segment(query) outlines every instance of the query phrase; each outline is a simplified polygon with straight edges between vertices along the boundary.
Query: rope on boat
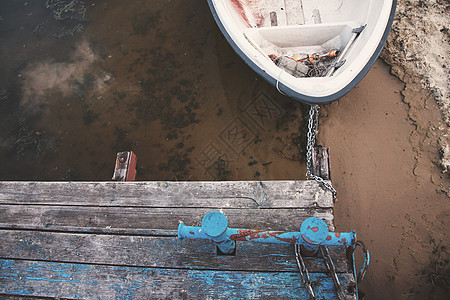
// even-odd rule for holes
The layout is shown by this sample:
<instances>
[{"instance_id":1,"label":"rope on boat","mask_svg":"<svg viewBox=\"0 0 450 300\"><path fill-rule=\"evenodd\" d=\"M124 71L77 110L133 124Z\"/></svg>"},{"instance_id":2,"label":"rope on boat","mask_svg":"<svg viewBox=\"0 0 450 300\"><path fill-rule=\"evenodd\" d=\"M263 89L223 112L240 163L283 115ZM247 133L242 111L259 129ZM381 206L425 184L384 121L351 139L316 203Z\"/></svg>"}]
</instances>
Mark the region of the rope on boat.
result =
<instances>
[{"instance_id":1,"label":"rope on boat","mask_svg":"<svg viewBox=\"0 0 450 300\"><path fill-rule=\"evenodd\" d=\"M278 78L276 82L276 87L280 94L285 95L283 96L287 96L287 94L280 90L279 86L279 82L281 78L281 76L283 72L282 68L279 74Z\"/></svg>"}]
</instances>

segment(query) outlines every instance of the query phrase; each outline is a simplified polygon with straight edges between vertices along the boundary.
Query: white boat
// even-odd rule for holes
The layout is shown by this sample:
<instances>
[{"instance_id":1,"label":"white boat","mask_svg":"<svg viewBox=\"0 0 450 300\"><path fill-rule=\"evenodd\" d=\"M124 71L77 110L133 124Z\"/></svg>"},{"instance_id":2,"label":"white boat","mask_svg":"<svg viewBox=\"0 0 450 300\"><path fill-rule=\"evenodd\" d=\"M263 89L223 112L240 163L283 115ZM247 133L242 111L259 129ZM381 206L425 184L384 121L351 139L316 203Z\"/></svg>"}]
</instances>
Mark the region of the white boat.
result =
<instances>
[{"instance_id":1,"label":"white boat","mask_svg":"<svg viewBox=\"0 0 450 300\"><path fill-rule=\"evenodd\" d=\"M308 104L324 104L337 100L351 90L367 73L379 55L388 36L395 12L396 0L207 0L216 22L224 35L233 48L250 67L266 80L275 86L281 92L295 99Z\"/></svg>"}]
</instances>

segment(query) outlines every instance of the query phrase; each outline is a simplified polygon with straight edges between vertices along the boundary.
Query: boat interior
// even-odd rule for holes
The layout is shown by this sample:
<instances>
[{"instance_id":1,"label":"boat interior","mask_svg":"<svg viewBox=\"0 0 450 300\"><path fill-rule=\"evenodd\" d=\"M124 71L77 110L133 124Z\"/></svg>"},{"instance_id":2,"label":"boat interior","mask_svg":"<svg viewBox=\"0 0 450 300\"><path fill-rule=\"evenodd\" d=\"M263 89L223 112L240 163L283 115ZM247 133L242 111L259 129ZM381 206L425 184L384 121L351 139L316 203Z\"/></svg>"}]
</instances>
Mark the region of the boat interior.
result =
<instances>
[{"instance_id":1,"label":"boat interior","mask_svg":"<svg viewBox=\"0 0 450 300\"><path fill-rule=\"evenodd\" d=\"M230 0L229 5L229 13L241 29L245 37L251 45L265 56L271 58L284 56L293 57L300 54L323 54L335 50L339 51L339 56L333 59L335 63L345 60L347 54L358 34L355 29L365 25L368 16L369 6L373 6L373 1L367 0L244 0ZM335 69L331 72L327 72L327 76L333 76Z\"/></svg>"}]
</instances>

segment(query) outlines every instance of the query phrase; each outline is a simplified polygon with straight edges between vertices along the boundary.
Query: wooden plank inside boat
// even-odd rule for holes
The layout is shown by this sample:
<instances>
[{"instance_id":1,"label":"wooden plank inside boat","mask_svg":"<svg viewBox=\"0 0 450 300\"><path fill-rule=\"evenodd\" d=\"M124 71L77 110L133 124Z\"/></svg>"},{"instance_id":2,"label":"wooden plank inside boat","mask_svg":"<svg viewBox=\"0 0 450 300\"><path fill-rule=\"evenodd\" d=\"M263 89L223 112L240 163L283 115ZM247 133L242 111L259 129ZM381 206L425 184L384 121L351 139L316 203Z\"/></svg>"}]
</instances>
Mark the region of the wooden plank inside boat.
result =
<instances>
[{"instance_id":1,"label":"wooden plank inside boat","mask_svg":"<svg viewBox=\"0 0 450 300\"><path fill-rule=\"evenodd\" d=\"M228 217L230 227L298 231L300 223L307 217L317 216L325 220L333 231L333 196L313 181L281 181L243 182L0 182L0 189L0 284L0 296L67 298L128 298L137 299L160 298L259 298L263 296L271 298L307 298L308 294L301 281L292 246L238 242L235 256L218 255L215 244L205 240L178 240L176 230L180 219L188 225L199 225L204 214L218 209ZM322 260L317 258L304 258L319 296L331 300L335 295L333 281ZM339 278L344 285L353 286L352 264L342 247L330 247Z\"/></svg>"}]
</instances>

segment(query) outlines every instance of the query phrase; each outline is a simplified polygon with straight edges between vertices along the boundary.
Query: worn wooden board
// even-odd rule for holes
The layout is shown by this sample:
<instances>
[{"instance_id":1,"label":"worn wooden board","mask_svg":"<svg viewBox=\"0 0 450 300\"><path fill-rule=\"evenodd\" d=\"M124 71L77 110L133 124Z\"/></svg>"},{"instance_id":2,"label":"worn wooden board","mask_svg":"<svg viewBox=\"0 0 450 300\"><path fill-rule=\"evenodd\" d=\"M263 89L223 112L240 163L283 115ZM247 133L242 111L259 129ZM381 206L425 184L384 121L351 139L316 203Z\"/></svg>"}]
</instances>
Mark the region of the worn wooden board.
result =
<instances>
[{"instance_id":1,"label":"worn wooden board","mask_svg":"<svg viewBox=\"0 0 450 300\"><path fill-rule=\"evenodd\" d=\"M32 296L17 295L12 295L8 294L0 293L0 299L5 300L36 300L36 297ZM41 300L52 300L56 298L54 297L43 297L41 296L37 298Z\"/></svg>"},{"instance_id":2,"label":"worn wooden board","mask_svg":"<svg viewBox=\"0 0 450 300\"><path fill-rule=\"evenodd\" d=\"M197 240L177 241L176 230L180 220L187 225L199 226L204 215L213 210L220 210L227 216L230 227L275 230L298 231L301 222L308 217L314 216L324 219L332 232L334 229L332 195L313 181L238 181L231 182L0 182L0 296L71 298L133 298L137 299L160 298L259 298L263 297L304 298L308 296L300 280L292 246L238 242L236 256L217 256L215 246L211 241ZM314 288L327 299L333 298L334 287L321 258L305 258L305 262L318 285ZM330 248L337 269L345 285L354 280L344 248Z\"/></svg>"},{"instance_id":3,"label":"worn wooden board","mask_svg":"<svg viewBox=\"0 0 450 300\"><path fill-rule=\"evenodd\" d=\"M305 208L312 207L333 208L332 196L330 192L322 188L314 181L218 181L216 182L0 182L0 204L34 204L85 206L161 207L224 208Z\"/></svg>"},{"instance_id":4,"label":"worn wooden board","mask_svg":"<svg viewBox=\"0 0 450 300\"><path fill-rule=\"evenodd\" d=\"M150 299L154 298L183 299L258 299L262 298L295 299L308 299L308 294L302 283L298 272L238 272L230 271L145 268L140 267L76 264L0 259L0 293L29 296L49 296L61 298L106 299ZM336 299L333 282L329 274L311 273L311 279L318 284L313 287L318 299ZM353 279L349 274L338 274L339 279L344 285L348 285Z\"/></svg>"},{"instance_id":5,"label":"worn wooden board","mask_svg":"<svg viewBox=\"0 0 450 300\"><path fill-rule=\"evenodd\" d=\"M176 230L180 220L187 225L199 226L204 215L214 209L187 208L183 209L159 208L113 207L84 207L62 206L33 206L11 205L0 205L0 213L2 217L0 221L0 228L11 228L12 224L14 228L37 229L47 231L90 232L104 232L113 233L117 230L122 233L126 232L145 235L147 230L160 229ZM227 216L230 227L287 231L298 231L302 221L308 217L315 216L323 219L329 226L330 230L334 231L332 209L276 209L266 210L254 209L250 210L238 209L222 209L221 211Z\"/></svg>"},{"instance_id":6,"label":"worn wooden board","mask_svg":"<svg viewBox=\"0 0 450 300\"><path fill-rule=\"evenodd\" d=\"M186 240L180 241L175 237L116 236L106 235L54 233L27 231L19 231L3 230L1 234L0 254L1 258L77 263L90 263L123 266L133 266L184 269L210 269L234 271L240 270L247 271L297 272L297 266L293 247L287 245L238 242L236 256L217 256L214 242L203 240ZM341 273L351 272L351 267L346 259L345 253L341 247L330 247L329 250L332 255L337 271ZM312 258L305 258L305 262L310 272L327 272L323 260Z\"/></svg>"},{"instance_id":7,"label":"worn wooden board","mask_svg":"<svg viewBox=\"0 0 450 300\"><path fill-rule=\"evenodd\" d=\"M321 147L315 147L313 148L312 157L312 172L313 174L318 176L325 180L329 180L331 179L330 168L330 159L329 148Z\"/></svg>"},{"instance_id":8,"label":"worn wooden board","mask_svg":"<svg viewBox=\"0 0 450 300\"><path fill-rule=\"evenodd\" d=\"M116 157L116 161L113 175L111 180L118 181L135 181L137 159L136 155L131 151L126 151L117 153Z\"/></svg>"}]
</instances>

